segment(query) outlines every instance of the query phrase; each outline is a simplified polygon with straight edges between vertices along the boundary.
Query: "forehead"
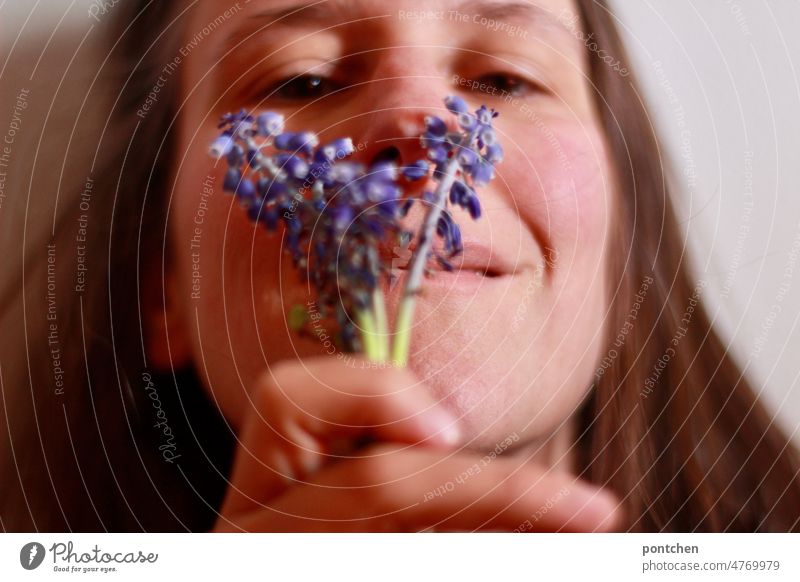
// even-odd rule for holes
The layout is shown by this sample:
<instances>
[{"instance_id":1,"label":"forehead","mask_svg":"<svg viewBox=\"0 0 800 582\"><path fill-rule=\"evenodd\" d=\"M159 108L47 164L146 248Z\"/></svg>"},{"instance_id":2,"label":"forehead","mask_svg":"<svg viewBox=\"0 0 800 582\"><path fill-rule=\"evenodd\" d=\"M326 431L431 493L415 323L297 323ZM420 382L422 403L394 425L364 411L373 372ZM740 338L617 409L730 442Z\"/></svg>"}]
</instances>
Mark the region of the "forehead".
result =
<instances>
[{"instance_id":1,"label":"forehead","mask_svg":"<svg viewBox=\"0 0 800 582\"><path fill-rule=\"evenodd\" d=\"M252 0L236 3L237 10L246 13L262 13L274 15L276 19L284 17L301 19L306 18L330 18L346 15L371 13L389 15L400 12L423 14L444 13L448 16L454 16L458 13L467 15L478 14L489 16L520 16L552 18L561 10L572 8L573 4L572 0ZM230 2L209 2L219 11L231 7Z\"/></svg>"},{"instance_id":2,"label":"forehead","mask_svg":"<svg viewBox=\"0 0 800 582\"><path fill-rule=\"evenodd\" d=\"M256 0L240 1L233 4L220 0L201 2L200 7L205 19L217 12L230 22L224 26L229 35L240 39L257 30L266 29L276 32L287 28L304 29L317 29L343 23L355 24L383 19L396 25L479 24L487 31L498 32L514 23L521 23L535 31L547 30L568 33L565 22L576 20L574 0Z\"/></svg>"}]
</instances>

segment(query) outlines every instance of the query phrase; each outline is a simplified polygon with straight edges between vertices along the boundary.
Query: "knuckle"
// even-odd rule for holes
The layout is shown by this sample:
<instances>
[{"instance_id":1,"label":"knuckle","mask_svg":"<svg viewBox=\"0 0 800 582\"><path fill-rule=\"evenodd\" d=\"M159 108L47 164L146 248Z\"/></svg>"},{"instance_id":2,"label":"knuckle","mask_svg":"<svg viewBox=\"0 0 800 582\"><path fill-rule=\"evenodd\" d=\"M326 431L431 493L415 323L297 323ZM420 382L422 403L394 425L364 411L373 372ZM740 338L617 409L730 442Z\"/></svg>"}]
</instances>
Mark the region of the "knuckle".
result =
<instances>
[{"instance_id":1,"label":"knuckle","mask_svg":"<svg viewBox=\"0 0 800 582\"><path fill-rule=\"evenodd\" d=\"M393 375L386 370L377 368L370 370L365 370L361 377L361 381L355 384L356 395L361 396L382 396L389 395L398 389L398 385Z\"/></svg>"},{"instance_id":2,"label":"knuckle","mask_svg":"<svg viewBox=\"0 0 800 582\"><path fill-rule=\"evenodd\" d=\"M297 363L286 361L281 361L270 365L268 371L264 374L265 384L272 388L284 388L291 384L294 377L296 377Z\"/></svg>"},{"instance_id":3,"label":"knuckle","mask_svg":"<svg viewBox=\"0 0 800 582\"><path fill-rule=\"evenodd\" d=\"M383 393L391 392L411 386L417 383L415 376L409 369L392 366L381 366L369 371L371 383Z\"/></svg>"},{"instance_id":4,"label":"knuckle","mask_svg":"<svg viewBox=\"0 0 800 582\"><path fill-rule=\"evenodd\" d=\"M390 483L396 479L396 472L395 470L397 462L393 453L393 448L385 445L373 445L366 449L365 456L359 459L357 464L359 481L366 485L383 485Z\"/></svg>"},{"instance_id":5,"label":"knuckle","mask_svg":"<svg viewBox=\"0 0 800 582\"><path fill-rule=\"evenodd\" d=\"M305 368L295 361L284 360L270 365L268 369L261 376L256 385L254 400L259 409L264 413L269 412L269 409L283 409L288 401L294 401L303 396L303 387L308 376Z\"/></svg>"},{"instance_id":6,"label":"knuckle","mask_svg":"<svg viewBox=\"0 0 800 582\"><path fill-rule=\"evenodd\" d=\"M392 452L393 447L385 445L374 445L367 449L369 455L356 460L352 475L352 481L356 495L363 496L373 513L379 514L391 511L397 506L399 494L397 468L397 460Z\"/></svg>"},{"instance_id":7,"label":"knuckle","mask_svg":"<svg viewBox=\"0 0 800 582\"><path fill-rule=\"evenodd\" d=\"M251 396L254 408L253 412L262 416L265 414L272 412L279 408L279 400L283 392L274 385L271 378L262 376L261 380L256 383Z\"/></svg>"},{"instance_id":8,"label":"knuckle","mask_svg":"<svg viewBox=\"0 0 800 582\"><path fill-rule=\"evenodd\" d=\"M536 489L537 477L533 475L523 467L515 463L500 463L501 470L499 476L500 481L499 486L501 492L505 503L510 507L520 503Z\"/></svg>"}]
</instances>

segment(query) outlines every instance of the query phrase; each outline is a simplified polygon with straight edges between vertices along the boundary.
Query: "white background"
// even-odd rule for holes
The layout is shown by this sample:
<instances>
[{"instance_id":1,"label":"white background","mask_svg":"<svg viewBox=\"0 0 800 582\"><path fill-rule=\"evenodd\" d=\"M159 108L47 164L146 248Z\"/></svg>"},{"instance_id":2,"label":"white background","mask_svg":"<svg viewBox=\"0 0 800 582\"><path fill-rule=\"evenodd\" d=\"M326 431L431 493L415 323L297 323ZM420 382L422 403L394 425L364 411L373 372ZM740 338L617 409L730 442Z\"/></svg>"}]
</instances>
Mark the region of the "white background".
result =
<instances>
[{"instance_id":1,"label":"white background","mask_svg":"<svg viewBox=\"0 0 800 582\"><path fill-rule=\"evenodd\" d=\"M522 535L510 533L360 534L163 534L6 534L0 537L0 576L7 580L111 580L118 581L165 580L220 581L262 579L285 581L404 582L411 580L457 580L461 582L495 580L595 580L604 581L657 580L796 581L800 575L796 537L791 534L552 534ZM55 565L51 547L72 541L74 554L91 553L96 545L100 553L158 553L156 563L119 564L114 573L55 573L54 566L63 567L64 548L58 547ZM46 549L46 558L38 568L27 573L20 565L20 551L26 542L40 542ZM667 564L698 563L702 571L663 571ZM772 570L752 571L743 561L771 561ZM675 553L678 544L683 547L696 546L697 553ZM735 560L737 570L730 569Z\"/></svg>"}]
</instances>

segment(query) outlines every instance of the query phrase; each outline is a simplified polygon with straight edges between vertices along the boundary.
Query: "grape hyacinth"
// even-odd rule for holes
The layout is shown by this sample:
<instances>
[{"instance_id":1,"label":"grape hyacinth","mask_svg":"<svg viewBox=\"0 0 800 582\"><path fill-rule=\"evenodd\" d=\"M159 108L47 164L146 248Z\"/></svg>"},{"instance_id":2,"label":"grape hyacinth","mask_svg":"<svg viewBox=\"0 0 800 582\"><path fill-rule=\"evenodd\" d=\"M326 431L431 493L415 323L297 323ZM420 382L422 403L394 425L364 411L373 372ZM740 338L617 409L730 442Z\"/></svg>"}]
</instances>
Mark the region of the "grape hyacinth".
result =
<instances>
[{"instance_id":1,"label":"grape hyacinth","mask_svg":"<svg viewBox=\"0 0 800 582\"><path fill-rule=\"evenodd\" d=\"M321 317L331 317L337 322L336 342L345 351L363 351L368 358L401 366L407 363L415 300L432 260L445 269L452 270L449 260L462 251L461 235L450 209L458 206L478 220L482 210L475 189L488 183L494 177L494 165L503 159L491 121L499 114L482 106L472 114L462 99L451 95L444 100L448 110L457 117L458 131L449 131L446 122L438 116L427 116L421 143L428 157L401 167L386 161L366 166L347 159L355 150L350 138L339 138L321 146L315 133L304 131L285 131L284 117L271 111L254 116L244 111L223 115L219 125L222 132L209 147L211 156L228 162L222 188L236 197L251 220L272 232L284 228L286 249L303 281L307 281L317 294L314 303ZM379 249L406 244L415 237L416 243L397 317L394 341L390 351L388 323L380 284L382 277L392 277L390 260ZM426 209L424 221L418 233L404 230L400 223L415 200L404 193L403 184L430 177L437 185L434 191L425 190L419 198ZM294 308L289 323L300 331L308 324L306 309ZM431 249L434 235L443 239L444 257Z\"/></svg>"}]
</instances>

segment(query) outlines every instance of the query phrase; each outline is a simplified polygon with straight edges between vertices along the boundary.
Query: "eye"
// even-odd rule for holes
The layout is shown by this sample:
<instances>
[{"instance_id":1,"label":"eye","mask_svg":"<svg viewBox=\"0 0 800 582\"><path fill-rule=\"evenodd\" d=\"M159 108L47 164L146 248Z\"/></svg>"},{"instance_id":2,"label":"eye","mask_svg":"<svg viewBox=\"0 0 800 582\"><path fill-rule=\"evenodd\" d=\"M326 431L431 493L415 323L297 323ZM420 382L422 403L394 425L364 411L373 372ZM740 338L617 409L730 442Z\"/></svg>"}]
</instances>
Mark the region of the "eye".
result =
<instances>
[{"instance_id":1,"label":"eye","mask_svg":"<svg viewBox=\"0 0 800 582\"><path fill-rule=\"evenodd\" d=\"M485 75L476 79L479 83L483 83L487 87L495 89L497 93L501 96L511 95L515 97L522 97L532 93L542 91L542 89L539 85L521 78L515 75L503 73L494 73Z\"/></svg>"},{"instance_id":2,"label":"eye","mask_svg":"<svg viewBox=\"0 0 800 582\"><path fill-rule=\"evenodd\" d=\"M305 74L293 77L282 80L274 85L269 92L270 96L278 99L295 100L306 100L320 97L341 88L339 84L329 78L318 75Z\"/></svg>"}]
</instances>

